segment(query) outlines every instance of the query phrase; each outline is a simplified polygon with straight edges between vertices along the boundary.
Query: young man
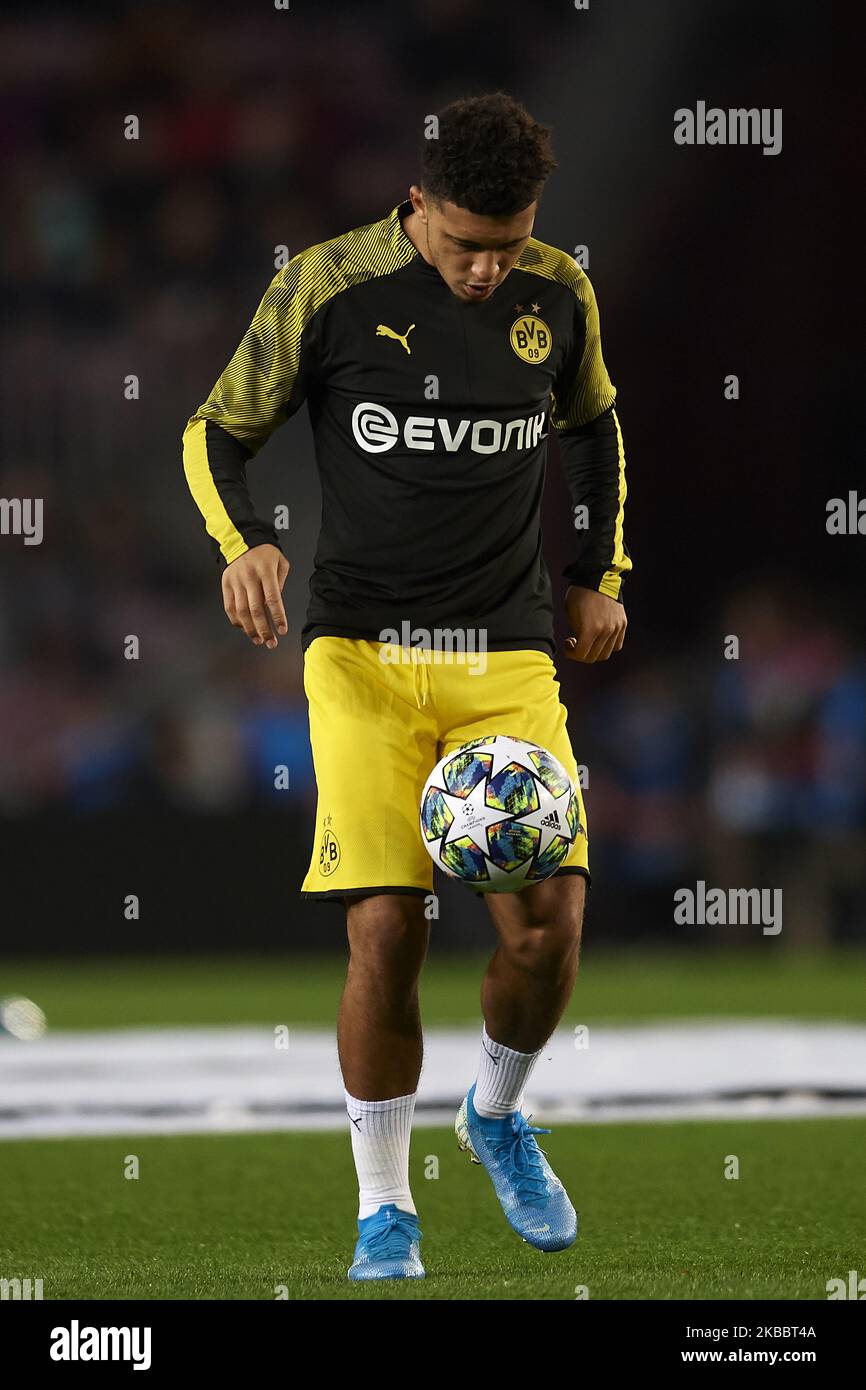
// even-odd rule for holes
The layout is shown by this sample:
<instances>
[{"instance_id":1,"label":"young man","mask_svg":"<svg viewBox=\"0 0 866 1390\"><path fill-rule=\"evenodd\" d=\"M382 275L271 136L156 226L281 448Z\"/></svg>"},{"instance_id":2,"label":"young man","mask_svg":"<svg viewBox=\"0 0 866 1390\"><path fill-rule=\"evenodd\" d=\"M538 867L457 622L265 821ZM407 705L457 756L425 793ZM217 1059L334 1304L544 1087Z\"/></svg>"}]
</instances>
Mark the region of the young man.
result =
<instances>
[{"instance_id":1,"label":"young man","mask_svg":"<svg viewBox=\"0 0 866 1390\"><path fill-rule=\"evenodd\" d=\"M473 738L499 732L546 746L578 780L555 675L552 601L539 524L548 418L556 430L573 505L586 509L567 576L568 658L588 663L606 659L624 643L621 578L632 566L623 539L625 460L613 389L603 361L592 285L570 256L531 237L539 195L554 166L548 130L502 93L452 103L438 115L438 136L424 143L421 182L386 218L301 252L275 276L238 351L183 435L185 472L221 567L225 612L254 644L273 650L288 627L280 594L289 568L272 527L255 516L244 467L279 424L308 401L322 486L322 523L302 644L319 799L312 861L302 889L305 898L346 904L350 959L338 1024L338 1047L361 1197L352 1279L422 1277L418 1220L408 1180L409 1139L423 1050L417 984L429 936L424 900L432 888L432 864L419 834L418 809L424 781L440 756ZM482 983L483 1030L479 1072L457 1116L459 1144L487 1168L508 1221L525 1240L542 1250L561 1250L576 1239L576 1213L520 1110L524 1084L571 996L576 975L588 861L584 832L556 875L519 893L486 895L499 942ZM389 633L436 629L481 634L486 666L430 661L431 650L410 642L401 661L383 660Z\"/></svg>"}]
</instances>

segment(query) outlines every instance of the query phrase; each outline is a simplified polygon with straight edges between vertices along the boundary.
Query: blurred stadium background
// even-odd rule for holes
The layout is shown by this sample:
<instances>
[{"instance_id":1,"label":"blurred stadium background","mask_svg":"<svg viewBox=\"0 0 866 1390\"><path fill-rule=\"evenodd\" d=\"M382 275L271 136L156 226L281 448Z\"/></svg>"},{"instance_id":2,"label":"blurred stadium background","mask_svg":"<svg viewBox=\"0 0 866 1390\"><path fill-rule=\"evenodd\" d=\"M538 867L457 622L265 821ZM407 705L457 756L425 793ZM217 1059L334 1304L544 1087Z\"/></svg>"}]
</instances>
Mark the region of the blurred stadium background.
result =
<instances>
[{"instance_id":1,"label":"blurred stadium background","mask_svg":"<svg viewBox=\"0 0 866 1390\"><path fill-rule=\"evenodd\" d=\"M290 506L288 606L293 634L275 657L250 649L224 619L217 575L179 464L179 432L230 356L273 272L274 246L301 247L386 213L407 191L423 116L456 94L505 86L554 127L560 167L542 201L537 234L563 247L587 244L610 371L618 387L630 482L628 536L637 566L628 587L629 651L605 668L560 668L578 759L587 764L595 892L590 929L605 942L672 934L671 886L694 881L764 882L787 889L784 942L864 940L866 703L860 540L825 534L826 500L855 485L845 439L830 435L846 367L830 369L819 349L833 253L819 110L802 99L825 55L806 15L781 4L621 3L578 14L564 4L535 4L528 38L521 8L451 0L360 6L331 0L282 13L218 4L8 8L1 29L6 215L1 277L8 310L0 409L4 496L44 497L46 538L39 547L1 538L0 785L8 951L335 945L341 915L295 899L308 854L314 793L298 647L320 504L305 413L280 430L249 470L260 507ZM675 146L672 111L701 97L719 103L783 107L784 152ZM556 580L571 547L565 493L552 459L545 532L549 567ZM487 928L459 895L436 932L455 947ZM141 895L141 924L125 925L119 905L127 892ZM740 402L722 399L725 373L741 376ZM121 659L125 634L139 634L141 660ZM740 662L722 659L725 634L740 635ZM273 791L273 766L289 764L291 789ZM126 114L140 116L141 139L122 138ZM141 399L124 399L126 374L140 377Z\"/></svg>"},{"instance_id":2,"label":"blurred stadium background","mask_svg":"<svg viewBox=\"0 0 866 1390\"><path fill-rule=\"evenodd\" d=\"M244 6L214 3L6 6L0 23L5 209L0 277L7 309L0 390L1 496L44 498L43 544L0 535L0 890L0 996L26 995L46 1011L50 1030L237 1024L332 1028L345 954L342 912L297 898L311 848L315 791L308 741L299 638L321 504L305 412L279 431L249 470L259 508L290 507L289 635L275 655L254 649L224 620L217 572L181 471L180 434L240 339L273 272L274 247L300 248L384 215L407 193L424 116L454 96L504 87L553 127L560 167L544 196L535 233L564 248L586 245L624 432L630 489L625 530L636 568L624 591L630 626L624 653L604 667L559 666L576 756L585 765L593 874L581 981L566 1023L747 1018L862 1023L866 1001L866 663L861 538L826 534L826 501L855 487L851 355L829 365L835 236L827 150L844 161L854 125L819 95L830 76L829 40L810 10L780 3L619 0L578 13L569 3L435 0ZM424 995L431 1024L475 1026L482 955L493 943L485 911L468 892L443 884ZM674 145L673 111L696 103L783 108L783 153ZM777 938L752 927L676 926L672 893L701 879L714 886L782 888L785 927ZM545 509L546 553L557 593L573 538L553 443ZM7 1120L29 1087L20 1044L4 1039ZM239 1100L208 1098L231 1129ZM290 789L274 791L274 765L289 765ZM740 401L722 396L727 373L740 376ZM140 660L123 660L126 635L140 637ZM142 123L138 141L122 138L130 112ZM727 635L739 636L740 660L723 659ZM140 378L140 400L124 398L126 375ZM126 895L139 896L139 919L124 917ZM862 1028L837 1053L850 1046L862 1060Z\"/></svg>"}]
</instances>

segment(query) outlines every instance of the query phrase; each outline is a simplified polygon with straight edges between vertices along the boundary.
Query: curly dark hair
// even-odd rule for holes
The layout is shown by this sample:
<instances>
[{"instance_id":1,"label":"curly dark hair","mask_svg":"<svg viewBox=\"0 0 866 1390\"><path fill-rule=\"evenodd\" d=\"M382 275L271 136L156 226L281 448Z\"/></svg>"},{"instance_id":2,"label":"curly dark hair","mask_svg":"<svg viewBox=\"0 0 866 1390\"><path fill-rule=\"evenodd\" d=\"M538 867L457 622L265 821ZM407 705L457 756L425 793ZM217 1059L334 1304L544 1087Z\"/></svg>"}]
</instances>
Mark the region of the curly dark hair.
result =
<instances>
[{"instance_id":1,"label":"curly dark hair","mask_svg":"<svg viewBox=\"0 0 866 1390\"><path fill-rule=\"evenodd\" d=\"M436 202L446 200L479 216L508 217L522 210L538 197L548 176L557 166L551 150L551 129L538 123L522 105L504 92L454 100L438 113L438 137L422 141L421 185L425 193Z\"/></svg>"}]
</instances>

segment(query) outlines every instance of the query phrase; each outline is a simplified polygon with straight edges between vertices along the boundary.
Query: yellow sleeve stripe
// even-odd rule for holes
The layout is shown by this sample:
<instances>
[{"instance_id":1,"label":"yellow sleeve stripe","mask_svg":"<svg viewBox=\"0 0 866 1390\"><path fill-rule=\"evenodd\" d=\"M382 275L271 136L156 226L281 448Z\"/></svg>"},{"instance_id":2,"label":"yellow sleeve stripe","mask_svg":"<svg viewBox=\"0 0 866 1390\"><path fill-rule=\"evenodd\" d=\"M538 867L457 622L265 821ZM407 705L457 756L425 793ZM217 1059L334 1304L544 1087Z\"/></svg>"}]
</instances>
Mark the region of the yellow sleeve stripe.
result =
<instances>
[{"instance_id":1,"label":"yellow sleeve stripe","mask_svg":"<svg viewBox=\"0 0 866 1390\"><path fill-rule=\"evenodd\" d=\"M206 438L206 420L194 416L188 423L183 436L183 466L189 489L204 519L207 532L219 545L227 565L246 552L249 547L241 534L234 525L222 501L212 475L207 455Z\"/></svg>"},{"instance_id":2,"label":"yellow sleeve stripe","mask_svg":"<svg viewBox=\"0 0 866 1390\"><path fill-rule=\"evenodd\" d=\"M625 552L624 543L624 506L627 495L627 486L625 469L626 465L622 432L615 408L611 413L616 426L618 449L618 501L614 535L614 546L612 560L612 570L606 571L598 590L615 599L619 597L622 575L632 569L632 561Z\"/></svg>"}]
</instances>

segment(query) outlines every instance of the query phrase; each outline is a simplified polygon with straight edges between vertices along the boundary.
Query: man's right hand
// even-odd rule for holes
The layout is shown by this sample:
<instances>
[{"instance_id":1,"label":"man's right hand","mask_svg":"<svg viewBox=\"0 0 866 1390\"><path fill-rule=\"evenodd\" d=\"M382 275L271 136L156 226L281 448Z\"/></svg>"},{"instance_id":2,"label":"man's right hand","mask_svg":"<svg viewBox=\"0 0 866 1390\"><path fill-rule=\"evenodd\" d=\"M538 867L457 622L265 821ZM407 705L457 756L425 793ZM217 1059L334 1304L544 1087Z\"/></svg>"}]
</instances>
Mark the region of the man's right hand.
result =
<instances>
[{"instance_id":1,"label":"man's right hand","mask_svg":"<svg viewBox=\"0 0 866 1390\"><path fill-rule=\"evenodd\" d=\"M281 594L290 566L280 549L268 543L253 547L228 565L222 573L222 587L225 612L233 626L241 628L256 646L263 645L274 650L278 644L277 634L286 635L288 627Z\"/></svg>"}]
</instances>

